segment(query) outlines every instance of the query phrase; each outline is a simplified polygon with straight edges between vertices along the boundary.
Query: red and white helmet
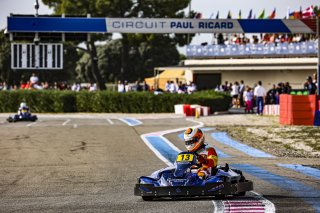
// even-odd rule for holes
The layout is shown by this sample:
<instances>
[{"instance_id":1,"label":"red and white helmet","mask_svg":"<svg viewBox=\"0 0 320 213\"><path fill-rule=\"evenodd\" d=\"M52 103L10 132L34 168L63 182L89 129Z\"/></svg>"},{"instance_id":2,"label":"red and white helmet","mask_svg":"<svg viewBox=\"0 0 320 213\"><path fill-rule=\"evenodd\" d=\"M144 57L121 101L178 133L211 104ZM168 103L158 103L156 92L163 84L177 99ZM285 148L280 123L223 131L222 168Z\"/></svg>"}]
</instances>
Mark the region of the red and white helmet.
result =
<instances>
[{"instance_id":1,"label":"red and white helmet","mask_svg":"<svg viewBox=\"0 0 320 213\"><path fill-rule=\"evenodd\" d=\"M184 133L184 137L185 145L188 151L193 152L197 151L204 143L205 138L203 133L201 129L195 128L188 128Z\"/></svg>"}]
</instances>

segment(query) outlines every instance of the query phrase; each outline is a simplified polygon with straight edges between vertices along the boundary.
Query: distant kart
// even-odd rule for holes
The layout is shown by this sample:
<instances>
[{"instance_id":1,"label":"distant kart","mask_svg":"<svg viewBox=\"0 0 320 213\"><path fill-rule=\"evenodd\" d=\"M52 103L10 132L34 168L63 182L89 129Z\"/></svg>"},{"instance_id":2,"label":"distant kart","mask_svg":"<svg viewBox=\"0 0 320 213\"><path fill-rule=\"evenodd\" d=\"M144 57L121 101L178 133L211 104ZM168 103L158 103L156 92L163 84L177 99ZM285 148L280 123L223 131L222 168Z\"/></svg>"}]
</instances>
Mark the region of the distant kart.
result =
<instances>
[{"instance_id":1,"label":"distant kart","mask_svg":"<svg viewBox=\"0 0 320 213\"><path fill-rule=\"evenodd\" d=\"M227 163L225 167L218 166L218 168L213 171L211 176L204 180L203 180L195 173L193 173L191 168L196 165L197 159L196 154L189 152L180 152L178 155L173 167L169 167L156 171L149 176L142 176L138 178L138 182L135 186L134 191L134 195L141 196L143 200L148 201L161 197L168 197L172 198L179 197L213 196L224 198L228 195L244 196L247 191L253 190L253 182L245 179L240 170L230 169Z\"/></svg>"},{"instance_id":2,"label":"distant kart","mask_svg":"<svg viewBox=\"0 0 320 213\"><path fill-rule=\"evenodd\" d=\"M30 121L34 122L38 119L36 115L32 115L29 113L23 112L22 115L19 115L17 114L13 116L11 116L8 118L7 119L8 122L12 122L25 121Z\"/></svg>"}]
</instances>

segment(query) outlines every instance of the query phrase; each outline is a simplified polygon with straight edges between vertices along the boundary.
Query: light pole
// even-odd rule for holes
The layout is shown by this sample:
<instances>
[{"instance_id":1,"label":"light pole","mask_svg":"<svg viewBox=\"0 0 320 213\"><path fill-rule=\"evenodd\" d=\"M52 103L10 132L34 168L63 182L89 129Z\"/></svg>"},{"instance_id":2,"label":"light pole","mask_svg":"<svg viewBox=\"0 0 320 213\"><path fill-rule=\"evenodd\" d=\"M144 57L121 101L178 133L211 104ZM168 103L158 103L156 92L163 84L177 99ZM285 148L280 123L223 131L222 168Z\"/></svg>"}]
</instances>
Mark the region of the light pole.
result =
<instances>
[{"instance_id":1,"label":"light pole","mask_svg":"<svg viewBox=\"0 0 320 213\"><path fill-rule=\"evenodd\" d=\"M36 17L38 17L38 14L39 4L38 0L36 0L34 4L34 5L36 12Z\"/></svg>"}]
</instances>

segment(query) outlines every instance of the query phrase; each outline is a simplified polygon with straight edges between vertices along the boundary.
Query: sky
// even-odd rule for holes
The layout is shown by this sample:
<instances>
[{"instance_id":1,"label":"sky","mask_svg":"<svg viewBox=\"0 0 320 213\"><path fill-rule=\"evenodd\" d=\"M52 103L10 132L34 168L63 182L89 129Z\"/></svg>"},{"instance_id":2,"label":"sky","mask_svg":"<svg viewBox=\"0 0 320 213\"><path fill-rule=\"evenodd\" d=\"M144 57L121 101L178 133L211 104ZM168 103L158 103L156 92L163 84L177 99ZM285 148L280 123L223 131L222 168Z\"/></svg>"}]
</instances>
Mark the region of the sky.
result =
<instances>
[{"instance_id":1,"label":"sky","mask_svg":"<svg viewBox=\"0 0 320 213\"><path fill-rule=\"evenodd\" d=\"M265 15L269 16L276 7L276 18L283 18L287 15L288 11L299 11L301 6L303 10L312 5L316 5L320 6L320 0L192 0L191 5L191 9L196 11L202 13L202 18L210 18L210 16L216 17L217 12L219 11L219 18L226 18L229 10L231 13L233 18L237 18L240 10L241 10L242 18L247 18L248 14L251 9L253 10L253 15L259 16L259 15L265 8ZM0 29L6 28L6 17L10 15L10 13L19 14L35 14L34 4L35 0L0 0ZM193 37L191 44L199 44L203 42L207 42L210 43L212 39L212 34L201 34ZM43 5L41 0L39 0L40 7L39 10L39 14L51 14L53 11L44 5ZM180 48L179 51L182 52L186 50ZM188 12L188 8L184 11Z\"/></svg>"}]
</instances>

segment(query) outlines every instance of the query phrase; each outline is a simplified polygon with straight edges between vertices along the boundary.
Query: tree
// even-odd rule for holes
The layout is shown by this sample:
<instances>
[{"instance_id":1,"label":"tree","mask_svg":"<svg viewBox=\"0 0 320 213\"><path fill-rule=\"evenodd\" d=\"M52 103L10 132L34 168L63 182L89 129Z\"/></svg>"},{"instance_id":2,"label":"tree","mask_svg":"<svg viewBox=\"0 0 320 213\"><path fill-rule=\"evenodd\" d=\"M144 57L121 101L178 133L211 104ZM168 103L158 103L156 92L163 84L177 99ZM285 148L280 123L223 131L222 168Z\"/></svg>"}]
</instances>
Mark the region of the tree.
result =
<instances>
[{"instance_id":1,"label":"tree","mask_svg":"<svg viewBox=\"0 0 320 213\"><path fill-rule=\"evenodd\" d=\"M187 7L191 0L105 0L79 0L75 1L69 0L43 0L43 3L54 9L56 15L66 14L66 16L70 15L85 16L89 13L93 17L129 17L152 18L179 18L186 17L183 9ZM121 45L118 54L120 61L120 66L117 70L117 74L112 74L123 80L125 77L131 78L132 68L137 62L137 58L142 57L143 62L140 63L145 67L138 69L147 70L152 70L155 64L169 65L164 63L168 58L175 58L176 51L171 50L166 52L167 56L166 60L162 62L155 62L159 55L164 55L163 52L159 54L158 48L178 45L183 46L188 42L186 35L163 34L155 36L149 35L142 36L138 34L122 34ZM85 67L88 73L88 68L92 70L92 75L97 82L100 89L105 89L104 81L106 76L110 81L110 76L104 75L114 73L114 71L106 70L111 68L109 66L102 66L106 62L100 63L103 58L98 57L98 51L95 45L95 41L100 40L110 39L110 34L103 35L91 35L91 41L86 43L88 53L90 57L90 66ZM85 70L80 65L86 65L79 63L77 71ZM144 53L138 56L131 53L139 51ZM178 61L173 60L175 64ZM136 73L142 71L134 71ZM105 70L98 70L102 68ZM111 77L113 80L115 77Z\"/></svg>"},{"instance_id":2,"label":"tree","mask_svg":"<svg viewBox=\"0 0 320 213\"><path fill-rule=\"evenodd\" d=\"M9 39L5 36L4 31L5 30L1 30L0 33L0 81L6 81L6 82L11 84L11 82L8 82L11 74L12 74L10 63L10 59L11 53L10 43Z\"/></svg>"}]
</instances>

